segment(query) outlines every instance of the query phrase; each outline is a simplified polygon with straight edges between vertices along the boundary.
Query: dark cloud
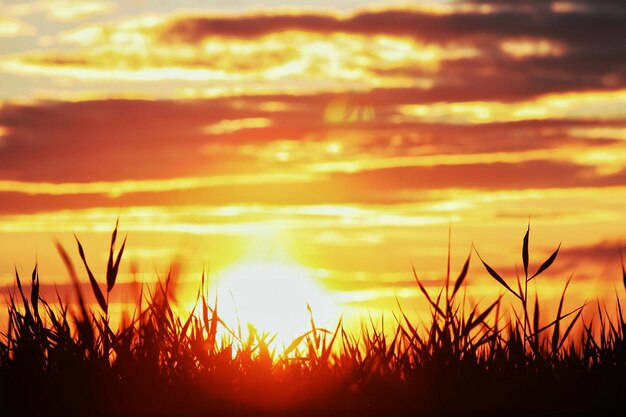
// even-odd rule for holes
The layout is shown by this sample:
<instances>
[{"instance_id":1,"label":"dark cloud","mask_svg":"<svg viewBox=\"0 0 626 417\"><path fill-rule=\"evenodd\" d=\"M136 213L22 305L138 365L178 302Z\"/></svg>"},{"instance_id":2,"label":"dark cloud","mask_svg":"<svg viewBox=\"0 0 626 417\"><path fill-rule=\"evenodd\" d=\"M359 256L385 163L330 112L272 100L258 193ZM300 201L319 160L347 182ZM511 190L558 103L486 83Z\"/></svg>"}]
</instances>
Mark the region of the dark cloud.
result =
<instances>
[{"instance_id":1,"label":"dark cloud","mask_svg":"<svg viewBox=\"0 0 626 417\"><path fill-rule=\"evenodd\" d=\"M448 14L432 14L415 10L385 10L359 13L345 18L324 14L262 14L232 17L194 16L179 18L165 25L158 37L163 42L197 43L214 36L251 38L289 30L297 30L319 33L333 33L337 32L367 35L381 34L411 37L426 43L474 47L480 52L477 57L443 61L435 75L421 68L400 65L396 68L387 66L372 70L379 74L431 79L435 81L434 87L417 94L424 101L445 101L492 100L511 101L546 93L598 89L610 89L626 85L626 44L619 41L626 38L626 3L610 2L576 2L580 6L576 11L565 13L554 12L549 2L502 3L514 7L498 7L492 13L471 12ZM527 56L519 60L501 50L501 42L510 39L533 41L546 39L557 44L561 50L559 56Z\"/></svg>"},{"instance_id":2,"label":"dark cloud","mask_svg":"<svg viewBox=\"0 0 626 417\"><path fill-rule=\"evenodd\" d=\"M325 14L262 14L232 17L196 16L179 18L163 28L160 37L163 41L195 43L212 36L225 36L249 38L290 30L326 33L339 32L370 35L375 34L408 35L427 42L460 42L488 37L505 37L528 36L546 37L569 42L592 42L600 40L623 38L626 32L623 22L624 14L609 10L591 8L577 13L555 13L548 7L498 11L492 13L470 12L447 14L435 14L414 10L385 10L359 13L346 18ZM626 7L620 7L621 12L626 12Z\"/></svg>"},{"instance_id":3,"label":"dark cloud","mask_svg":"<svg viewBox=\"0 0 626 417\"><path fill-rule=\"evenodd\" d=\"M254 169L250 161L212 158L202 152L202 148L207 144L207 137L202 132L202 127L226 119L253 117L257 114L254 110L237 110L218 100L199 102L103 100L99 101L72 103L57 102L31 106L7 106L0 111L0 124L10 129L0 150L0 178L5 179L35 181L64 182L103 181L151 178L155 179L207 173L217 174L236 170L243 171Z\"/></svg>"},{"instance_id":4,"label":"dark cloud","mask_svg":"<svg viewBox=\"0 0 626 417\"><path fill-rule=\"evenodd\" d=\"M127 100L109 100L69 103L59 102L6 106L0 110L0 124L7 128L0 151L0 179L58 183L178 178L265 172L270 165L273 172L297 171L303 164L327 159L336 160L366 157L371 158L417 155L455 155L536 150L557 150L564 147L608 146L618 143L615 139L590 139L570 137L570 128L602 126L624 127L625 121L540 120L470 125L454 125L442 123L391 122L396 113L391 104L398 91L377 90L365 96L354 96L356 103L372 103L377 117L371 122L334 124L324 123L324 108L342 95L245 97L187 102ZM589 177L597 185L620 185L624 183L624 173L598 179L589 167L582 173L583 167L536 162L528 165L515 164L421 168L363 173L364 181L400 184L436 188L450 186L488 188L506 186L494 183L494 175L509 179L508 187L541 186L542 182L554 186L586 186ZM334 159L328 155L303 154L300 159L287 162L266 159L275 145L286 141L296 149L306 149L307 144L331 141L344 143L345 152ZM204 126L231 119L266 117L274 123L266 128L245 129L236 132L210 135L202 132ZM19 206L28 211L29 202L37 200L51 207L61 204L53 196L14 197L4 210ZM276 101L286 105L286 109L278 112L260 111L257 106L264 101ZM247 193L262 199L263 192L251 186ZM333 181L350 182L352 177L339 175ZM347 196L341 192L333 198L342 202ZM317 200L302 195L303 202ZM295 184L295 195L302 194ZM207 146L217 146L207 153Z\"/></svg>"},{"instance_id":5,"label":"dark cloud","mask_svg":"<svg viewBox=\"0 0 626 417\"><path fill-rule=\"evenodd\" d=\"M565 271L575 271L575 275L576 279L600 279L608 281L614 281L617 285L621 286L621 262L620 253L625 249L626 235L623 235L624 240L605 240L587 245L583 245L570 248L566 248L560 252L559 256L560 260L560 270ZM585 267L591 265L601 272L584 271ZM578 268L583 268L582 273L578 273Z\"/></svg>"},{"instance_id":6,"label":"dark cloud","mask_svg":"<svg viewBox=\"0 0 626 417\"><path fill-rule=\"evenodd\" d=\"M561 257L567 259L568 261L583 262L590 261L601 264L612 263L620 260L620 251L625 248L625 243L623 242L611 240L605 240L589 245L579 246L567 249L561 255Z\"/></svg>"},{"instance_id":7,"label":"dark cloud","mask_svg":"<svg viewBox=\"0 0 626 417\"><path fill-rule=\"evenodd\" d=\"M618 50L602 50L602 46L594 46L589 48L571 50L562 56L544 57L530 57L523 59L515 59L500 50L487 50L477 57L443 62L433 78L436 82L432 88L414 92L416 97L425 102L447 101L452 102L482 100L489 101L512 102L550 93L565 93L573 91L598 90L609 90L626 85L626 45ZM399 67L395 69L374 70L378 73L402 77L423 77L423 70L413 67Z\"/></svg>"},{"instance_id":8,"label":"dark cloud","mask_svg":"<svg viewBox=\"0 0 626 417\"><path fill-rule=\"evenodd\" d=\"M200 15L172 16L146 34L154 37L155 48L164 43L169 47L182 43L187 47L208 40L219 42L221 38L254 39L264 35L296 30L317 34L347 33L366 36L387 35L412 38L423 44L437 45L446 50L462 48L476 52L475 56L449 57L438 62L437 68L405 62L390 62L377 58L367 67L364 76L421 80L433 84L427 88L399 89L387 93L399 103L409 100L413 102L496 101L509 102L529 99L542 94L595 90L613 90L626 87L626 27L626 2L610 1L591 1L557 2L529 1L475 2L492 6L490 12L479 11L436 14L414 9L385 9L361 12L345 16L312 12L298 13L262 13L230 16ZM111 48L109 38L89 49L46 50L26 53L17 58L24 64L44 74L47 69L78 68L103 71L103 79L121 68L126 70L159 69L171 66L194 70L204 68L231 73L249 75L290 63L299 56L305 46L288 45L275 49L262 48L251 54L239 52L236 47L221 54L204 53L201 47L194 50L194 54L174 54L168 56L150 49L139 55ZM502 44L507 41L524 42L546 42L556 50L530 50L524 55L523 46L511 46L503 51ZM556 5L573 4L571 11L559 12ZM120 28L105 26L105 33L113 34Z\"/></svg>"},{"instance_id":9,"label":"dark cloud","mask_svg":"<svg viewBox=\"0 0 626 417\"><path fill-rule=\"evenodd\" d=\"M492 6L502 10L517 10L552 11L561 9L564 12L591 11L609 13L626 13L626 6L622 0L464 0L463 2L467 4Z\"/></svg>"}]
</instances>

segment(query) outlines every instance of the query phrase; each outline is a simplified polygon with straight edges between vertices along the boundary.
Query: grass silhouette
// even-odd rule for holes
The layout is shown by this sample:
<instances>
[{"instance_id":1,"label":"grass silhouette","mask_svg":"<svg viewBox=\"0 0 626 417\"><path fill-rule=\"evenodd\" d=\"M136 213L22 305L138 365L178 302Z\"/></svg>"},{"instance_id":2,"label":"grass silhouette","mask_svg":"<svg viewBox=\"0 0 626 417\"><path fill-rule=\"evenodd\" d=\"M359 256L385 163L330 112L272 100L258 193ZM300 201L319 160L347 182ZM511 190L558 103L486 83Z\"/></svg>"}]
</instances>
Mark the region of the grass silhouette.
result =
<instances>
[{"instance_id":1,"label":"grass silhouette","mask_svg":"<svg viewBox=\"0 0 626 417\"><path fill-rule=\"evenodd\" d=\"M507 281L474 251L490 276L502 287L504 293L483 307L470 303L465 294L472 251L455 279L450 276L450 255L445 283L437 293L429 293L413 269L416 284L430 307L430 319L424 324L410 320L399 304L395 313L396 321L391 330L366 322L357 336L346 330L341 322L332 330L319 328L311 317L311 330L293 340L281 353L272 348L272 336L251 326L245 339L240 330L228 330L226 337L218 337L220 327L228 328L220 318L216 302L208 302L203 275L193 311L182 318L175 310L170 274L151 290L144 286L132 316L113 328L109 314L109 293L114 289L126 241L116 251L117 225L113 231L105 277L105 292L92 272L79 239L75 240L97 304L95 312L86 303L75 267L61 244L56 245L72 280L78 301L71 305L58 298L53 305L39 295L39 273L36 265L30 278L30 295L16 270L17 292L8 296L8 327L0 337L0 415L126 416L275 415L521 415L591 413L596 415L624 408L622 396L626 374L626 325L618 291L614 313L598 302L593 320L585 322L581 312L595 307L587 304L564 312L564 302L571 277L565 282L556 316L540 325L541 303L527 285L547 270L557 258L559 247L534 273L529 270L529 226L522 242L523 275ZM510 293L515 303L510 307L503 302L505 294Z\"/></svg>"}]
</instances>

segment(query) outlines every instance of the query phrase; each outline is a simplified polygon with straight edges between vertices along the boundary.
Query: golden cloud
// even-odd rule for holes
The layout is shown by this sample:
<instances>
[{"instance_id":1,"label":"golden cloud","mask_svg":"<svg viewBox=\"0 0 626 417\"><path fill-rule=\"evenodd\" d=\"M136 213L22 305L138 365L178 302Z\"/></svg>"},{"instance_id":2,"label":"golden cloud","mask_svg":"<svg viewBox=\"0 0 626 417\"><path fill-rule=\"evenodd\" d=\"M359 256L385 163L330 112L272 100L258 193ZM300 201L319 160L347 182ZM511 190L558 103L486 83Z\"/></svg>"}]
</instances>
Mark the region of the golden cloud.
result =
<instances>
[{"instance_id":1,"label":"golden cloud","mask_svg":"<svg viewBox=\"0 0 626 417\"><path fill-rule=\"evenodd\" d=\"M11 38L21 36L33 35L37 32L35 28L18 19L0 16L0 38Z\"/></svg>"},{"instance_id":2,"label":"golden cloud","mask_svg":"<svg viewBox=\"0 0 626 417\"><path fill-rule=\"evenodd\" d=\"M101 0L42 0L16 4L6 7L7 12L12 15L21 16L29 15L37 13L42 13L51 20L64 22L68 22L83 19L97 15L109 13L115 10L115 5L109 1Z\"/></svg>"},{"instance_id":3,"label":"golden cloud","mask_svg":"<svg viewBox=\"0 0 626 417\"><path fill-rule=\"evenodd\" d=\"M565 119L602 120L622 119L626 118L626 90L617 90L613 91L604 91L557 94L551 94L539 97L535 100L509 103L495 102L474 102L436 103L425 105L404 105L399 108L401 114L417 120L432 122L442 121L447 123L472 124L519 121L524 120ZM407 121L406 117L400 117L397 122Z\"/></svg>"},{"instance_id":4,"label":"golden cloud","mask_svg":"<svg viewBox=\"0 0 626 417\"><path fill-rule=\"evenodd\" d=\"M109 31L93 26L62 34L61 40L80 44L74 52L41 51L5 58L1 64L3 70L20 75L40 75L89 80L139 81L143 82L169 80L211 83L203 88L245 85L245 83L262 83L266 89L274 85L283 88L304 89L354 88L405 87L418 86L426 88L434 84L431 79L443 61L473 56L477 53L469 47L448 48L420 43L408 38L338 34L328 35L295 31L271 34L258 39L241 39L219 38L204 41L196 45L186 45L162 43L150 36L146 30L147 26L131 25L125 28ZM424 77L396 74L398 68L422 69Z\"/></svg>"}]
</instances>

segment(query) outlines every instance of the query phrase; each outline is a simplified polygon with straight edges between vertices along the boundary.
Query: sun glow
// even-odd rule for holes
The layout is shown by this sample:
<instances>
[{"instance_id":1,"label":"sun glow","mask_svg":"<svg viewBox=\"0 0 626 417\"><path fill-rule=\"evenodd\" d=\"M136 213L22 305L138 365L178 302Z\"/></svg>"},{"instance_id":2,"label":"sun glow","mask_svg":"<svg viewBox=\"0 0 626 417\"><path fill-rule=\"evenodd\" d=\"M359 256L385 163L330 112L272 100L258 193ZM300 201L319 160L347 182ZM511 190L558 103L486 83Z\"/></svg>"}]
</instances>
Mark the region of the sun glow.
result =
<instances>
[{"instance_id":1,"label":"sun glow","mask_svg":"<svg viewBox=\"0 0 626 417\"><path fill-rule=\"evenodd\" d=\"M286 346L296 337L311 330L311 309L314 321L318 327L330 328L334 326L339 317L339 309L329 293L316 281L314 271L282 256L278 259L261 260L253 256L249 256L217 274L218 315L234 330L240 328L245 337L249 323L260 332L267 332L276 337L276 347Z\"/></svg>"}]
</instances>

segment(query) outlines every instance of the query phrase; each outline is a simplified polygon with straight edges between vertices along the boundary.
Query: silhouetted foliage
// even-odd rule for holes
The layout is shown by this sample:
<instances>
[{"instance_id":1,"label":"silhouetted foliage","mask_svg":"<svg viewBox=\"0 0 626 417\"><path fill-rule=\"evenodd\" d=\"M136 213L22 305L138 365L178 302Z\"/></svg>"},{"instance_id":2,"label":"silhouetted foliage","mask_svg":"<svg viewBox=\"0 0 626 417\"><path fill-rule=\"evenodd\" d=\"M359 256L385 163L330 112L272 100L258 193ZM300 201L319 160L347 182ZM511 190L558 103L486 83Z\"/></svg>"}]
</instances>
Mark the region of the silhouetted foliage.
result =
<instances>
[{"instance_id":1,"label":"silhouetted foliage","mask_svg":"<svg viewBox=\"0 0 626 417\"><path fill-rule=\"evenodd\" d=\"M580 317L586 305L564 312L564 301L572 276L565 283L555 317L542 326L540 318L541 303L535 291L533 301L527 284L548 269L557 258L558 249L529 277L529 227L523 240L522 259L525 274L512 285L478 256L489 274L507 291L483 307L467 302L465 291L471 255L471 251L457 278L451 283L449 265L444 287L436 295L429 292L413 269L415 281L430 308L430 319L425 325L409 319L400 303L392 331L365 322L359 335L348 332L341 322L331 331L317 327L311 313L311 330L293 340L281 353L272 348L272 336L251 326L245 339L240 329L233 331L218 316L217 301L209 304L203 275L193 311L184 318L174 313L170 274L152 290L143 287L133 315L116 329L110 328L108 296L114 289L125 242L115 255L117 224L112 236L107 267L105 296L88 264L83 247L77 239L79 253L101 313L92 311L86 304L74 266L60 243L57 247L75 287L78 302L71 306L59 299L53 306L40 297L38 267L32 272L29 298L16 271L15 276L19 301L11 294L8 299L8 325L0 340L0 390L2 415L126 416L135 415L381 415L415 413L422 415L515 415L541 412L551 415L576 411L597 414L623 408L621 396L626 376L626 323L617 294L617 311L611 314L598 303L596 319L586 324ZM514 305L505 312L503 300L507 292L514 294ZM218 338L218 326L225 328L227 337Z\"/></svg>"}]
</instances>

